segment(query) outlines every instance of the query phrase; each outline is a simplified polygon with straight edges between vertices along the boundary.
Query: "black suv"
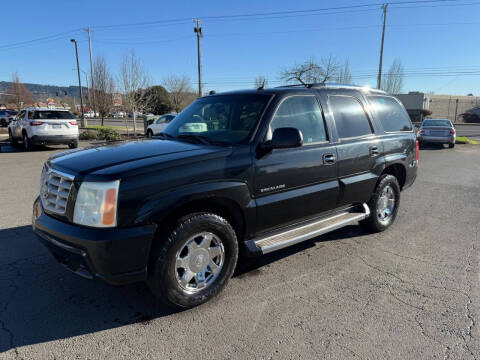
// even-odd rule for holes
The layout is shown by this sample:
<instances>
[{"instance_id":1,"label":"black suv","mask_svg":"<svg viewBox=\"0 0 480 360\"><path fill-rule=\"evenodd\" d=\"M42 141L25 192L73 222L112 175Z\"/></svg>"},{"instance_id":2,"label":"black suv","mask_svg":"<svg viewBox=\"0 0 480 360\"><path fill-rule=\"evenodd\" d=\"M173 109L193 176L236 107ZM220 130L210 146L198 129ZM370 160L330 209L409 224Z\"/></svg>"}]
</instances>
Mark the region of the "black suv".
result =
<instances>
[{"instance_id":1,"label":"black suv","mask_svg":"<svg viewBox=\"0 0 480 360\"><path fill-rule=\"evenodd\" d=\"M146 280L153 293L171 306L185 308L203 303L221 291L233 273L239 253L250 255L264 254L292 245L346 225L359 222L372 231L384 231L394 222L400 201L400 191L413 183L417 174L418 146L412 125L404 108L395 98L382 91L358 87L334 85L311 85L228 92L199 98L176 117L158 138L118 143L55 155L46 162L42 174L40 195L33 205L33 229L59 262L82 276L101 279L116 286Z\"/></svg>"}]
</instances>

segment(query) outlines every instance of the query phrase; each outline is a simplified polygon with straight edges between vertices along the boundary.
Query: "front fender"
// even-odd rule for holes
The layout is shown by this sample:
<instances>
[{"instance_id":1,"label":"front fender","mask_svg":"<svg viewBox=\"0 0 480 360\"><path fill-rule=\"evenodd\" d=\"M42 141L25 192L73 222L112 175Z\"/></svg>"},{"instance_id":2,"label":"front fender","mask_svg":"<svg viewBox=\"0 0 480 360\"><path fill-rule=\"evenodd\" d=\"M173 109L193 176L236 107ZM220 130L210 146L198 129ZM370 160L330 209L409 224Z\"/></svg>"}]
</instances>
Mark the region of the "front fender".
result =
<instances>
[{"instance_id":1,"label":"front fender","mask_svg":"<svg viewBox=\"0 0 480 360\"><path fill-rule=\"evenodd\" d=\"M208 201L225 200L236 204L238 208L241 212L246 225L250 228L254 228L256 216L255 215L256 208L255 201L251 196L248 186L245 182L224 180L226 181L213 181L189 184L167 191L160 193L149 199L141 206L134 222L138 223L153 222L157 223L162 221L171 213L185 206L190 203L204 200Z\"/></svg>"}]
</instances>

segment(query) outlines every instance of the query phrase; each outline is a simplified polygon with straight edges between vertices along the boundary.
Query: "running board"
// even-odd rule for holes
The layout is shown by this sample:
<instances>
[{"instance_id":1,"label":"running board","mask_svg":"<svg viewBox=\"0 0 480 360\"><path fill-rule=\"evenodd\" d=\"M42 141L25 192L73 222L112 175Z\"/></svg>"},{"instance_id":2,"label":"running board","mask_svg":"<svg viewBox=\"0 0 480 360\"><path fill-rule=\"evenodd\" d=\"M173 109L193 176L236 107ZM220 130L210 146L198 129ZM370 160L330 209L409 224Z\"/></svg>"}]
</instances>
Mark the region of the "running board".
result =
<instances>
[{"instance_id":1,"label":"running board","mask_svg":"<svg viewBox=\"0 0 480 360\"><path fill-rule=\"evenodd\" d=\"M329 217L316 220L282 232L257 238L247 241L247 247L252 250L254 249L258 252L265 254L287 247L332 231L359 221L365 219L370 216L370 212L369 208L365 203L353 210L341 212Z\"/></svg>"}]
</instances>

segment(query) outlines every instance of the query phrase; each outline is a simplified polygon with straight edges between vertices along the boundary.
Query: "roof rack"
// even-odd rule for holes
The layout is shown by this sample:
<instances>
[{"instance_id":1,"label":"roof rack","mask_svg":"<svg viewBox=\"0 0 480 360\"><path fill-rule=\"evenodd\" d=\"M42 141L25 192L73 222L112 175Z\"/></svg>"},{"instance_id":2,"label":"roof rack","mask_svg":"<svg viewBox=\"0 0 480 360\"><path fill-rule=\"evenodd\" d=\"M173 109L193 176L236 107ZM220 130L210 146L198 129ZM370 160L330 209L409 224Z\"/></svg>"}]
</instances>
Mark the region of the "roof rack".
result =
<instances>
[{"instance_id":1,"label":"roof rack","mask_svg":"<svg viewBox=\"0 0 480 360\"><path fill-rule=\"evenodd\" d=\"M300 84L286 85L276 87L278 88L301 87L310 88L337 88L350 89L363 90L368 89L368 91L376 92L381 93L386 93L382 90L358 85L347 84L335 83L311 83L309 84Z\"/></svg>"}]
</instances>

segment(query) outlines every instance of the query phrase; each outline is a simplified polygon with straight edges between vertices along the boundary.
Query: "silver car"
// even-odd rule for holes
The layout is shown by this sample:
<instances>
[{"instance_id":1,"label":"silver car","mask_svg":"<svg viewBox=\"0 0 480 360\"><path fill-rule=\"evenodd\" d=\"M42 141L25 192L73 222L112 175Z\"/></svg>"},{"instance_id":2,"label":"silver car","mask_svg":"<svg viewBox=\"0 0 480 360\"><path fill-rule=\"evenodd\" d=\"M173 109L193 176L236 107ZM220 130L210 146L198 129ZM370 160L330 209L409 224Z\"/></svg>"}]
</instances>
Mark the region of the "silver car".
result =
<instances>
[{"instance_id":1,"label":"silver car","mask_svg":"<svg viewBox=\"0 0 480 360\"><path fill-rule=\"evenodd\" d=\"M454 127L450 120L446 119L425 119L422 123L419 130L417 134L417 139L420 144L429 143L433 143L448 144L449 148L453 148L455 144L456 138L456 132Z\"/></svg>"}]
</instances>

